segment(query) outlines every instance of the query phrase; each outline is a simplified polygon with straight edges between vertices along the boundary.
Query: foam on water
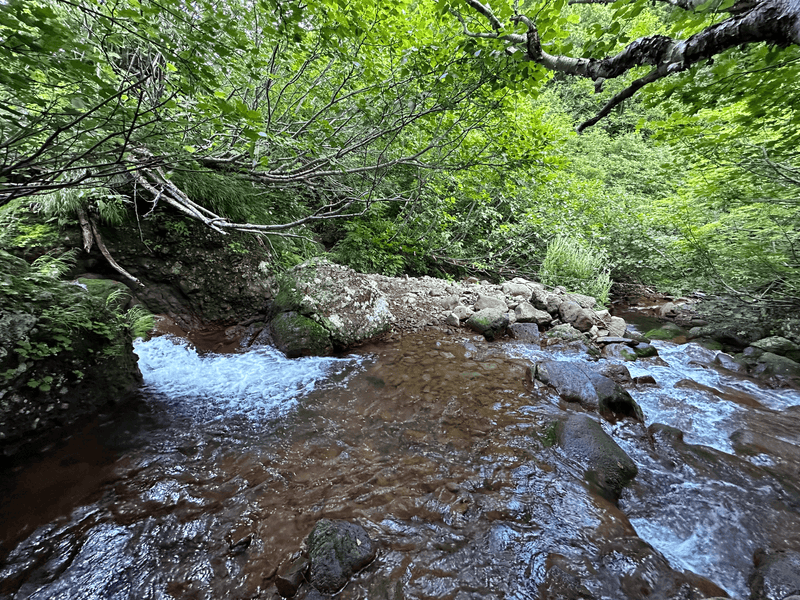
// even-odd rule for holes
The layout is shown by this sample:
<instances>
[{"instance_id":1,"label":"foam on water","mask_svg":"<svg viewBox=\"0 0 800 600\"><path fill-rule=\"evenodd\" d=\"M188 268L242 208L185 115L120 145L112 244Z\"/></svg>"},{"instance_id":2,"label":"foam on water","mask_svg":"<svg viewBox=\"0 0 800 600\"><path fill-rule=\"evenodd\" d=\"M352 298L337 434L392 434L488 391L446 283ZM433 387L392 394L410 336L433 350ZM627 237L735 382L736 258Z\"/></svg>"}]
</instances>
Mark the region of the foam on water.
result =
<instances>
[{"instance_id":1,"label":"foam on water","mask_svg":"<svg viewBox=\"0 0 800 600\"><path fill-rule=\"evenodd\" d=\"M332 385L331 378L351 372L363 361L362 357L335 358L325 357L312 357L289 359L272 347L260 347L241 354L200 354L184 340L168 336L160 336L147 341L137 340L134 347L147 390L158 395L181 412L199 420L207 421L239 416L258 421L279 416L296 405L298 400L321 385Z\"/></svg>"}]
</instances>

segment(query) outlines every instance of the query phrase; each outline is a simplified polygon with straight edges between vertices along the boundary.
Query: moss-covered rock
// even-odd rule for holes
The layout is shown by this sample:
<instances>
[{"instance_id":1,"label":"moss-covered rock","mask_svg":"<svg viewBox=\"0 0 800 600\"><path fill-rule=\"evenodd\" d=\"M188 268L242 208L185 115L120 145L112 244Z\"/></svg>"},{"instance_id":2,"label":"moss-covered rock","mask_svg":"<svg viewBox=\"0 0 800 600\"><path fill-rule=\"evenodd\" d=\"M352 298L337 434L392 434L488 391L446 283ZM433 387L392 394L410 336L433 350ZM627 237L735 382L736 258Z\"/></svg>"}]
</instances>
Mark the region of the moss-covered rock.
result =
<instances>
[{"instance_id":1,"label":"moss-covered rock","mask_svg":"<svg viewBox=\"0 0 800 600\"><path fill-rule=\"evenodd\" d=\"M355 523L344 521L324 519L317 522L306 541L307 550L311 562L310 573L310 584L321 592L330 594L338 592L346 585L352 575L369 564L377 556L377 548L363 527Z\"/></svg>"},{"instance_id":2,"label":"moss-covered rock","mask_svg":"<svg viewBox=\"0 0 800 600\"><path fill-rule=\"evenodd\" d=\"M132 327L126 316L107 303L104 294L94 295L81 286L56 279L47 269L43 272L33 268L25 261L0 251L0 377L0 446L7 455L19 447L95 411L104 404L120 400L140 384L141 378L132 346Z\"/></svg>"},{"instance_id":3,"label":"moss-covered rock","mask_svg":"<svg viewBox=\"0 0 800 600\"><path fill-rule=\"evenodd\" d=\"M333 346L330 333L326 328L314 321L294 311L279 313L272 321L273 340L276 347L290 358L313 355L323 355L331 353Z\"/></svg>"},{"instance_id":4,"label":"moss-covered rock","mask_svg":"<svg viewBox=\"0 0 800 600\"><path fill-rule=\"evenodd\" d=\"M482 334L489 342L504 336L509 323L507 312L498 308L483 308L468 318L466 325L478 333Z\"/></svg>"}]
</instances>

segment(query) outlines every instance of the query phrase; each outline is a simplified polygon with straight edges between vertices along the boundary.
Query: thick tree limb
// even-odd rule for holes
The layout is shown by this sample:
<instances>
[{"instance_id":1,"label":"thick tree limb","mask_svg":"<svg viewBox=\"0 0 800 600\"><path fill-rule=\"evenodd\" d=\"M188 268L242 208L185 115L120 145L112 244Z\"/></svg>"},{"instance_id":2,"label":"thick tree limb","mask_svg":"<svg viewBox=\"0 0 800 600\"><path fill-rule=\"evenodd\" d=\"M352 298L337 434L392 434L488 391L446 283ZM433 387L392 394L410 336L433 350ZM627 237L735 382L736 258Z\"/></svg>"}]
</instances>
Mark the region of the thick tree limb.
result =
<instances>
[{"instance_id":1,"label":"thick tree limb","mask_svg":"<svg viewBox=\"0 0 800 600\"><path fill-rule=\"evenodd\" d=\"M591 79L596 82L618 77L637 67L650 65L654 69L614 97L597 116L581 125L579 131L589 127L608 114L612 108L646 85L675 73L681 72L726 50L748 44L761 42L780 47L800 44L800 0L763 0L754 4L749 1L737 3L735 14L684 40L679 40L659 35L644 37L632 42L618 54L601 59L581 58L549 54L543 49L535 22L522 14L511 18L512 23L525 25L527 29L524 46L526 59L537 63L550 70ZM511 35L504 33L502 24L489 7L475 0L464 0L467 5L487 20L491 31L478 34L465 30L465 34L474 37L490 37L521 45L519 34ZM693 0L686 0L687 6L692 4Z\"/></svg>"}]
</instances>

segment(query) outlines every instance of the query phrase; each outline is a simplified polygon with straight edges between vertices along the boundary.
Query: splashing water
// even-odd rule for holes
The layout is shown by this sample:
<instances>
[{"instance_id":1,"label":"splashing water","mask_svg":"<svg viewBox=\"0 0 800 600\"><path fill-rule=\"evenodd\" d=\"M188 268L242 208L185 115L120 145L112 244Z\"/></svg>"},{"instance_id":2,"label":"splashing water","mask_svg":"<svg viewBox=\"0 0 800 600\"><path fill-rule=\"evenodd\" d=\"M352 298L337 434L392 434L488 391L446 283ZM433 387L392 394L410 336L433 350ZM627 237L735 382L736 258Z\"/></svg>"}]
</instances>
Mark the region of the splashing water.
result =
<instances>
[{"instance_id":1,"label":"splashing water","mask_svg":"<svg viewBox=\"0 0 800 600\"><path fill-rule=\"evenodd\" d=\"M146 341L138 340L134 346L147 391L157 394L181 412L199 421L212 421L231 416L242 416L254 421L274 418L283 414L296 405L297 401L321 385L333 385L336 380L340 383L364 361L363 357L334 358L326 357L311 357L289 360L279 351L271 347L260 347L241 354L200 354L184 340L165 335Z\"/></svg>"}]
</instances>

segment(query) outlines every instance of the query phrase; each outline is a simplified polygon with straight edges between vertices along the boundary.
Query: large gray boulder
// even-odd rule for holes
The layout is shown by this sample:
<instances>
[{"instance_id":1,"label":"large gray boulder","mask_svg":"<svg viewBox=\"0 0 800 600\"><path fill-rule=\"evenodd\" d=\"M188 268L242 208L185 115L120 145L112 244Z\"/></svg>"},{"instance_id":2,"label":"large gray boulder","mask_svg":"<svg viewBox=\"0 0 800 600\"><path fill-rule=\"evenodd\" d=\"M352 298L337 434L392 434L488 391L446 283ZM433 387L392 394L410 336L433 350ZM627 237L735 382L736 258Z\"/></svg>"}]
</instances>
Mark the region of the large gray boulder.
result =
<instances>
[{"instance_id":1,"label":"large gray boulder","mask_svg":"<svg viewBox=\"0 0 800 600\"><path fill-rule=\"evenodd\" d=\"M586 365L580 363L565 361L543 361L535 365L535 378L553 387L565 401L580 403L583 408L597 411L607 419L628 417L643 422L643 414L639 406L626 390L610 378L596 372Z\"/></svg>"},{"instance_id":2,"label":"large gray boulder","mask_svg":"<svg viewBox=\"0 0 800 600\"><path fill-rule=\"evenodd\" d=\"M622 489L634 479L638 472L637 466L603 429L600 424L587 416L575 414L569 417L566 421L559 424L556 433L557 444L563 449L566 454L584 466L586 479L597 487L613 500L619 499Z\"/></svg>"},{"instance_id":3,"label":"large gray boulder","mask_svg":"<svg viewBox=\"0 0 800 600\"><path fill-rule=\"evenodd\" d=\"M588 332L594 324L594 313L590 310L582 307L576 302L568 300L561 303L559 307L559 315L564 322L572 325L581 332Z\"/></svg>"},{"instance_id":4,"label":"large gray boulder","mask_svg":"<svg viewBox=\"0 0 800 600\"><path fill-rule=\"evenodd\" d=\"M346 585L351 576L366 566L377 556L377 548L363 527L355 523L337 520L322 519L316 523L306 542L310 564L310 584L319 591L328 594L336 593Z\"/></svg>"},{"instance_id":5,"label":"large gray boulder","mask_svg":"<svg viewBox=\"0 0 800 600\"><path fill-rule=\"evenodd\" d=\"M467 326L484 336L488 341L492 341L501 337L504 335L509 324L508 316L506 311L496 308L484 308L471 316L467 321Z\"/></svg>"},{"instance_id":6,"label":"large gray boulder","mask_svg":"<svg viewBox=\"0 0 800 600\"><path fill-rule=\"evenodd\" d=\"M514 311L515 313L517 322L526 323L535 323L539 325L546 325L552 322L552 317L548 312L537 309L527 301L523 301L518 304Z\"/></svg>"},{"instance_id":7,"label":"large gray boulder","mask_svg":"<svg viewBox=\"0 0 800 600\"><path fill-rule=\"evenodd\" d=\"M505 301L496 297L483 294L480 294L474 306L476 311L480 311L488 308L492 308L504 311L508 309Z\"/></svg>"}]
</instances>

